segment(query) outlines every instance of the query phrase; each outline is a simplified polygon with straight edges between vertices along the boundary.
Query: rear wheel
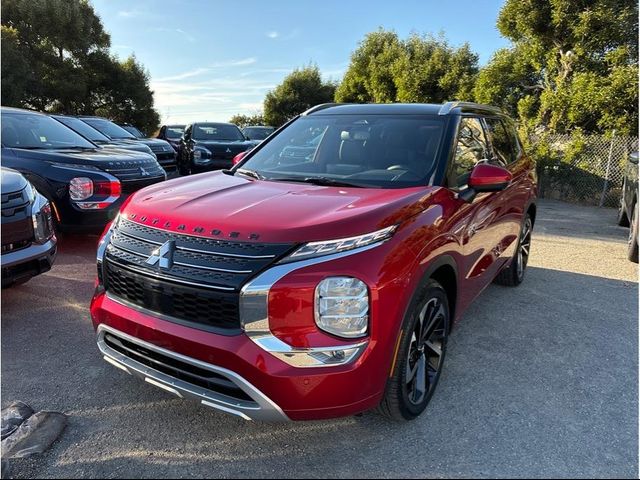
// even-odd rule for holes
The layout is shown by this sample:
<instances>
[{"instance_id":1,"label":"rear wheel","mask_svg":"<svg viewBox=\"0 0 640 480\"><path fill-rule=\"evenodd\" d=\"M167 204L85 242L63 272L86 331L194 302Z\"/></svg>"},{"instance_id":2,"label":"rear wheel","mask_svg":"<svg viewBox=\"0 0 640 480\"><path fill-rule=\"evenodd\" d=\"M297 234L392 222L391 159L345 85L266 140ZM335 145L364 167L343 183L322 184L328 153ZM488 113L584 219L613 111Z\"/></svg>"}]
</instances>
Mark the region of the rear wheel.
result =
<instances>
[{"instance_id":1,"label":"rear wheel","mask_svg":"<svg viewBox=\"0 0 640 480\"><path fill-rule=\"evenodd\" d=\"M624 204L624 199L621 199L620 204L617 215L617 225L624 227L628 227L630 225L628 217L625 211Z\"/></svg>"},{"instance_id":2,"label":"rear wheel","mask_svg":"<svg viewBox=\"0 0 640 480\"><path fill-rule=\"evenodd\" d=\"M385 394L377 410L383 415L395 420L413 420L424 411L434 392L440 376L445 355L450 319L450 313L446 292L438 282L430 280L413 302L404 322L393 372L387 383Z\"/></svg>"},{"instance_id":3,"label":"rear wheel","mask_svg":"<svg viewBox=\"0 0 640 480\"><path fill-rule=\"evenodd\" d=\"M630 228L628 240L628 258L633 262L638 263L639 256L638 235L638 205L636 204L633 209L632 218L630 224Z\"/></svg>"},{"instance_id":4,"label":"rear wheel","mask_svg":"<svg viewBox=\"0 0 640 480\"><path fill-rule=\"evenodd\" d=\"M501 271L495 279L495 283L506 286L518 286L523 280L529 257L531 245L531 239L533 224L530 214L527 214L523 223L518 241L518 245L515 253L508 266Z\"/></svg>"}]
</instances>

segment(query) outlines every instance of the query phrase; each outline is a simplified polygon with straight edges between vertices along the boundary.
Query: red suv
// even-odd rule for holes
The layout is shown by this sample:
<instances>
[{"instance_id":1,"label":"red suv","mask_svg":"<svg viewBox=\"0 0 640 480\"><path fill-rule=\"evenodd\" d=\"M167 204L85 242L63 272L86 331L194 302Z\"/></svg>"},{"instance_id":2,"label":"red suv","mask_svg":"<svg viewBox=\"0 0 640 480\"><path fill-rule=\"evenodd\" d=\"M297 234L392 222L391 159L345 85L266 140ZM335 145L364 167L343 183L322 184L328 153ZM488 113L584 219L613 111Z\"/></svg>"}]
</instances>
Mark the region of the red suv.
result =
<instances>
[{"instance_id":1,"label":"red suv","mask_svg":"<svg viewBox=\"0 0 640 480\"><path fill-rule=\"evenodd\" d=\"M99 246L97 288L90 307L99 347L107 362L166 391L246 419L277 420L321 419L355 414L374 408L395 419L414 419L426 408L441 374L450 328L491 281L515 287L523 280L535 217L536 176L533 162L524 154L512 121L493 107L459 102L446 104L320 105L298 116L254 149L234 168L169 181L144 189L133 195L104 235Z\"/></svg>"}]
</instances>

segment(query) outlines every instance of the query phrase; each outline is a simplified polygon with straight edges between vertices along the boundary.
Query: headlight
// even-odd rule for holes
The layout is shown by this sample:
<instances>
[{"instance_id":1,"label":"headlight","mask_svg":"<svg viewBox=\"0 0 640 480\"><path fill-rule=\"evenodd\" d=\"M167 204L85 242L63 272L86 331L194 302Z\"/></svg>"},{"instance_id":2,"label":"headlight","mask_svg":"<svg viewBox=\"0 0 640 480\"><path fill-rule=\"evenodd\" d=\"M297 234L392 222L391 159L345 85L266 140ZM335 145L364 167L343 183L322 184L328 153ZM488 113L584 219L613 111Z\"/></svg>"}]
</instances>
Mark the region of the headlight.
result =
<instances>
[{"instance_id":1,"label":"headlight","mask_svg":"<svg viewBox=\"0 0 640 480\"><path fill-rule=\"evenodd\" d=\"M327 241L311 242L303 245L283 260L283 262L295 261L310 258L337 253L382 242L390 238L398 226L394 225L368 234L358 236Z\"/></svg>"},{"instance_id":2,"label":"headlight","mask_svg":"<svg viewBox=\"0 0 640 480\"><path fill-rule=\"evenodd\" d=\"M33 205L32 218L34 233L36 243L42 244L49 240L53 236L54 232L52 213L50 203L41 196L42 202L38 201Z\"/></svg>"},{"instance_id":3,"label":"headlight","mask_svg":"<svg viewBox=\"0 0 640 480\"><path fill-rule=\"evenodd\" d=\"M70 180L69 189L69 193L72 200L77 201L85 200L93 195L93 182L90 178L84 177L76 177Z\"/></svg>"},{"instance_id":4,"label":"headlight","mask_svg":"<svg viewBox=\"0 0 640 480\"><path fill-rule=\"evenodd\" d=\"M368 289L365 283L356 278L348 277L329 277L318 284L315 293L315 320L318 327L322 330L340 337L349 338L365 337L368 331L369 307L369 300Z\"/></svg>"}]
</instances>

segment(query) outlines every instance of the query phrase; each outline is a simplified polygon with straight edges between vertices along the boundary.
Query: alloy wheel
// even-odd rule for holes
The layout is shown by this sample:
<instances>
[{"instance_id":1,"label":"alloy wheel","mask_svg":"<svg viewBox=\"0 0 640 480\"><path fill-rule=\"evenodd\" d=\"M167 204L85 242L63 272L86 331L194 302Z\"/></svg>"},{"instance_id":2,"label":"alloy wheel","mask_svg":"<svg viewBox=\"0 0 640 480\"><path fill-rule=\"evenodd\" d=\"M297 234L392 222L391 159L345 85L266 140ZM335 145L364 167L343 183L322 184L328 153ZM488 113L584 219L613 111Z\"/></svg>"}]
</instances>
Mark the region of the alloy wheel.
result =
<instances>
[{"instance_id":1,"label":"alloy wheel","mask_svg":"<svg viewBox=\"0 0 640 480\"><path fill-rule=\"evenodd\" d=\"M442 367L442 358L446 340L445 333L446 324L445 309L438 298L431 298L425 304L421 310L413 332L409 349L405 377L405 385L408 401L414 405L420 405L429 394L433 391Z\"/></svg>"},{"instance_id":2,"label":"alloy wheel","mask_svg":"<svg viewBox=\"0 0 640 480\"><path fill-rule=\"evenodd\" d=\"M530 251L531 243L532 224L531 219L527 217L521 232L519 245L517 255L517 274L520 279L523 277L525 269L527 265Z\"/></svg>"}]
</instances>

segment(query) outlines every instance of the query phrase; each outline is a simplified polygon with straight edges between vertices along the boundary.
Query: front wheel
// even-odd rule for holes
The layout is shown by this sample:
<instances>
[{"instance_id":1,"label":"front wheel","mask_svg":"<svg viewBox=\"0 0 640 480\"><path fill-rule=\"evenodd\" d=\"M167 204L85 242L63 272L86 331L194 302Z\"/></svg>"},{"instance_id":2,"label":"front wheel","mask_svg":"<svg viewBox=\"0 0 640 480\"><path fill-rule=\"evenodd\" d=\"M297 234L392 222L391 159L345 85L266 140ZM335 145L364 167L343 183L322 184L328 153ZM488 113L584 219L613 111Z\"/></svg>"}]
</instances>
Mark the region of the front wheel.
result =
<instances>
[{"instance_id":1,"label":"front wheel","mask_svg":"<svg viewBox=\"0 0 640 480\"><path fill-rule=\"evenodd\" d=\"M382 414L394 420L413 420L424 411L434 392L440 376L445 355L450 319L450 312L446 292L438 282L430 280L413 301L403 325L394 367L388 382L384 397L377 410Z\"/></svg>"}]
</instances>

